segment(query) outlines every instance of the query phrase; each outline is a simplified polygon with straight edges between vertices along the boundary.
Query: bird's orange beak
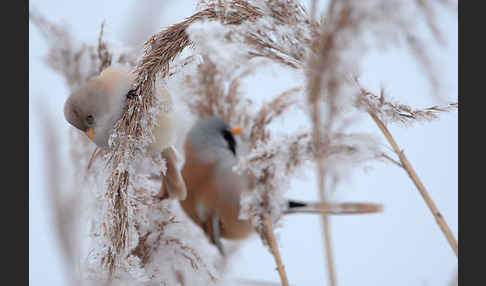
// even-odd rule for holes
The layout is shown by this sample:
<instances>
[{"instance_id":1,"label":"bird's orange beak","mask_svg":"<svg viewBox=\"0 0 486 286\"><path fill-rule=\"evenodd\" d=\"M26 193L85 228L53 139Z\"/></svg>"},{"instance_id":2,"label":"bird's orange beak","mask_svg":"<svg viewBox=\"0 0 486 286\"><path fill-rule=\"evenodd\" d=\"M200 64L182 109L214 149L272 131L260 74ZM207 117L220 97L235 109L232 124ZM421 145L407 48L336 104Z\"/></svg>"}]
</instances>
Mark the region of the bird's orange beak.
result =
<instances>
[{"instance_id":1,"label":"bird's orange beak","mask_svg":"<svg viewBox=\"0 0 486 286\"><path fill-rule=\"evenodd\" d=\"M93 128L90 128L85 132L88 137L92 140L93 138Z\"/></svg>"},{"instance_id":2,"label":"bird's orange beak","mask_svg":"<svg viewBox=\"0 0 486 286\"><path fill-rule=\"evenodd\" d=\"M234 136L235 135L239 134L242 130L242 128L240 127L236 127L232 129L231 132Z\"/></svg>"}]
</instances>

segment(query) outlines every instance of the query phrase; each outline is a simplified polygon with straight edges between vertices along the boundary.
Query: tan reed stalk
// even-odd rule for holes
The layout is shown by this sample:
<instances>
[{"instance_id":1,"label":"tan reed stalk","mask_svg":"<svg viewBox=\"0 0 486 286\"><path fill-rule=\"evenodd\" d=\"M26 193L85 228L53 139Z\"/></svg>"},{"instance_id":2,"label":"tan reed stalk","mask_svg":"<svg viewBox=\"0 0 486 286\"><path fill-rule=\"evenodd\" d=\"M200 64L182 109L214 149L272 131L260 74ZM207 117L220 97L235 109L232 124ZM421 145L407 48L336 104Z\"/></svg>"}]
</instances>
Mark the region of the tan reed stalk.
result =
<instances>
[{"instance_id":1,"label":"tan reed stalk","mask_svg":"<svg viewBox=\"0 0 486 286\"><path fill-rule=\"evenodd\" d=\"M280 256L273 230L269 216L266 212L264 215L264 223L266 228L267 240L271 249L271 251L275 259L275 261L277 265L277 269L283 286L289 286L289 284L283 263Z\"/></svg>"},{"instance_id":2,"label":"tan reed stalk","mask_svg":"<svg viewBox=\"0 0 486 286\"><path fill-rule=\"evenodd\" d=\"M335 286L336 284L335 272L332 247L330 235L330 228L328 219L327 214L324 213L322 216L323 225L324 243L328 272L328 277L330 286ZM327 206L327 204L324 186L324 170L323 161L321 157L319 156L317 164L318 174L318 179L320 199L322 201L324 208L323 207L325 213Z\"/></svg>"},{"instance_id":3,"label":"tan reed stalk","mask_svg":"<svg viewBox=\"0 0 486 286\"><path fill-rule=\"evenodd\" d=\"M442 215L439 211L429 194L402 150L401 151L396 142L387 128L382 121L378 118L374 112L368 111L369 114L374 121L382 132L390 144L391 144L394 151L399 157L402 167L407 173L419 191L421 195L425 201L428 207L435 219L441 230L444 234L456 256L458 256L458 243L448 225Z\"/></svg>"},{"instance_id":4,"label":"tan reed stalk","mask_svg":"<svg viewBox=\"0 0 486 286\"><path fill-rule=\"evenodd\" d=\"M320 130L321 120L319 107L317 99L319 98L320 84L320 79L314 78L311 91L310 91L312 107L312 115L314 143L316 154L316 158L318 181L318 187L320 199L324 206L324 213L326 210L326 200L324 174L323 147L321 143L321 134ZM329 283L330 286L336 286L335 272L333 258L332 245L330 239L330 229L327 215L325 213L322 215L324 247L325 252L324 255L327 261L327 268ZM316 77L315 73L312 77Z\"/></svg>"}]
</instances>

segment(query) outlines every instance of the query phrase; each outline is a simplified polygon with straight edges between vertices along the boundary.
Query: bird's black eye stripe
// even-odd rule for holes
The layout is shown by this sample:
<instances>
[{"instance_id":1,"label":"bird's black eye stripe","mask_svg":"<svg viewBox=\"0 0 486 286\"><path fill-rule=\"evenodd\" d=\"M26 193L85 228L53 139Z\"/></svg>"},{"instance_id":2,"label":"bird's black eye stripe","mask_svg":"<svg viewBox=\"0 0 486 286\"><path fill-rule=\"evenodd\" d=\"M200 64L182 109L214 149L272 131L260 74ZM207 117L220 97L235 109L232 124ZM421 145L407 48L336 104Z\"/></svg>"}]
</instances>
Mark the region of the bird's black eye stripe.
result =
<instances>
[{"instance_id":1,"label":"bird's black eye stripe","mask_svg":"<svg viewBox=\"0 0 486 286\"><path fill-rule=\"evenodd\" d=\"M135 97L136 95L136 89L133 89L129 90L126 96L128 99L131 99Z\"/></svg>"},{"instance_id":2,"label":"bird's black eye stripe","mask_svg":"<svg viewBox=\"0 0 486 286\"><path fill-rule=\"evenodd\" d=\"M228 145L229 148L232 153L236 156L236 141L231 132L227 130L223 130L222 133L225 140L227 141Z\"/></svg>"},{"instance_id":3,"label":"bird's black eye stripe","mask_svg":"<svg viewBox=\"0 0 486 286\"><path fill-rule=\"evenodd\" d=\"M91 123L92 125L94 121L94 117L92 115L88 115L86 118L87 123L91 125Z\"/></svg>"}]
</instances>

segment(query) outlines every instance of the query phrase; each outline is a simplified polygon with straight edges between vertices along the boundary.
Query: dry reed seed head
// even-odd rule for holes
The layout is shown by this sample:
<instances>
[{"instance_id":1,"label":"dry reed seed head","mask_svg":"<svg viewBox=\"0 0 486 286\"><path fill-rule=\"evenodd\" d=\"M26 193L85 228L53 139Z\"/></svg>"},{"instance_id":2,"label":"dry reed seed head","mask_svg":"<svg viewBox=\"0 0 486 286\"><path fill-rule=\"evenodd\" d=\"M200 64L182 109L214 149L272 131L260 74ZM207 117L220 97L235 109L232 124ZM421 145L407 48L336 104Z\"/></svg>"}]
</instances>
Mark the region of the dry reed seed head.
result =
<instances>
[{"instance_id":1,"label":"dry reed seed head","mask_svg":"<svg viewBox=\"0 0 486 286\"><path fill-rule=\"evenodd\" d=\"M192 43L194 43L194 49L196 54L200 54L207 58L223 72L232 72L240 66L242 62L245 62L248 57L247 49L246 46L239 42L232 41L233 29L219 22L211 21L199 21L192 24L188 27L187 32Z\"/></svg>"},{"instance_id":2,"label":"dry reed seed head","mask_svg":"<svg viewBox=\"0 0 486 286\"><path fill-rule=\"evenodd\" d=\"M162 204L153 198L150 194L154 194L158 189L159 185L144 177L141 176L131 179L130 184L134 186L129 189L128 198L126 198L133 212L128 215L134 220L129 221L128 229L131 231L131 238L123 259L118 259L111 253L114 251L109 248L99 246L94 248L93 254L97 253L98 260L94 260L89 267L99 268L100 263L104 263L108 269L117 274L113 277L117 277L125 272L131 275L125 278L141 282L147 281L160 270L156 265L165 265L172 260L177 260L180 256L185 262L180 265L181 262L177 262L180 268L184 269L188 264L195 265L200 270L200 274L196 275L201 277L214 276L207 267L208 263L207 259L202 260L190 258L194 255L185 251L193 250L190 244L182 248L179 245L166 240L168 236L181 237L185 237L173 230L174 226L182 223L174 220L174 215L168 208L168 204ZM107 229L112 226L104 224L105 229L104 233L110 233ZM177 226L187 232L188 225ZM106 245L106 238L102 238L97 241ZM103 223L107 219L101 219L99 223ZM170 279L166 277L163 279L168 279L170 285ZM114 225L120 225L120 221L118 223ZM112 265L113 269L108 268ZM205 273L209 270L209 274ZM156 276L160 280L160 276Z\"/></svg>"},{"instance_id":3,"label":"dry reed seed head","mask_svg":"<svg viewBox=\"0 0 486 286\"><path fill-rule=\"evenodd\" d=\"M163 232L156 228L154 233L143 236L132 255L128 256L119 267L123 269L126 268L126 272L119 272L113 279L115 283L124 283L131 281L130 283L139 283L144 284L148 282L155 283L162 285L175 285L177 277L174 273L179 272L185 279L189 285L212 285L218 278L213 268L209 262L209 256L202 256L200 246L203 241L199 236L196 240L200 243L190 245L186 242L189 237L188 230L193 228L185 222L177 222L175 221L163 226ZM99 270L94 270L97 264L93 263L93 274L98 274L91 279L94 281L102 281L103 277L100 277ZM203 250L202 254L207 255Z\"/></svg>"},{"instance_id":4,"label":"dry reed seed head","mask_svg":"<svg viewBox=\"0 0 486 286\"><path fill-rule=\"evenodd\" d=\"M251 189L242 195L240 218L249 219L264 239L262 224L263 214L269 213L272 224L278 223L285 209L286 200L283 195L289 188L291 178L295 176L298 170L316 160L316 149L310 132L303 132L292 135L281 135L272 140L265 142L258 142L249 154L240 158L238 165L234 167L235 171L241 173L249 172L254 179ZM329 136L331 142L323 151L322 159L334 167L327 170L328 177L335 181L346 176L350 168L375 160L382 159L382 147L375 138L368 134L343 134L337 133Z\"/></svg>"},{"instance_id":5,"label":"dry reed seed head","mask_svg":"<svg viewBox=\"0 0 486 286\"><path fill-rule=\"evenodd\" d=\"M81 44L74 41L68 29L64 26L59 26L49 22L41 15L36 12L30 11L30 19L43 33L43 35L47 41L49 47L48 52L45 57L45 62L50 68L64 76L68 86L72 91L80 85L88 78L97 73L96 54L94 47Z\"/></svg>"},{"instance_id":6,"label":"dry reed seed head","mask_svg":"<svg viewBox=\"0 0 486 286\"><path fill-rule=\"evenodd\" d=\"M104 41L103 38L103 34L105 22L103 21L101 25L100 32L98 39L98 45L97 52L100 63L99 71L100 73L105 69L110 66L111 66L113 56L108 49L107 45Z\"/></svg>"},{"instance_id":7,"label":"dry reed seed head","mask_svg":"<svg viewBox=\"0 0 486 286\"><path fill-rule=\"evenodd\" d=\"M240 83L247 75L251 74L253 69L252 64L240 70L234 70L229 73L226 73L218 68L209 57L203 56L203 62L197 65L195 72L186 76L183 83L181 92L183 93L182 98L189 108L198 118L202 118L212 116L219 116L231 126L242 126L244 131L237 136L245 141L251 128L251 124L250 120L252 115L251 111L252 107L252 102L245 98L240 90Z\"/></svg>"},{"instance_id":8,"label":"dry reed seed head","mask_svg":"<svg viewBox=\"0 0 486 286\"><path fill-rule=\"evenodd\" d=\"M238 172L249 172L253 179L250 190L242 195L240 215L241 218L250 220L266 244L266 237L263 226L263 214L268 213L272 224L278 223L284 209L286 200L283 196L288 187L289 177L285 175L283 168L288 165L289 157L287 157L283 150L286 146L287 141L280 138L279 144L274 144L277 142L265 143L259 141L250 155L240 159L239 164L233 169ZM259 152L262 148L266 151Z\"/></svg>"},{"instance_id":9,"label":"dry reed seed head","mask_svg":"<svg viewBox=\"0 0 486 286\"><path fill-rule=\"evenodd\" d=\"M438 119L440 114L458 109L459 106L457 102L448 103L442 106L434 106L422 109L414 109L407 105L402 104L388 97L384 89L380 90L380 96L378 96L364 88L360 83L358 78L356 76L354 80L359 92L356 96L354 105L359 109L372 112L378 116L380 120L386 124L393 123L397 123L409 126L416 122L423 122Z\"/></svg>"},{"instance_id":10,"label":"dry reed seed head","mask_svg":"<svg viewBox=\"0 0 486 286\"><path fill-rule=\"evenodd\" d=\"M150 127L154 123L148 111L154 103L153 91L156 75L160 73L163 75L167 72L169 63L188 43L186 38L182 35L180 45L172 46L168 49L163 45L164 41L159 41L161 46L154 45L155 40L147 41L145 55L137 69L137 93L143 96L137 101L130 101L127 111L117 125L115 135L112 139L115 149L114 156L110 159L113 164L112 167L114 171L109 180L109 193L118 194L113 198L115 207L111 208L113 212L118 213L114 217L119 219L116 224L126 225L119 231L114 231L115 236L109 237L113 244L114 251L110 252L119 257L125 248L127 243L130 239L128 235L129 232L125 230L126 226L130 224L127 220L128 216L124 214L130 210L129 206L124 206L127 202L125 197L127 192L128 184L130 177L130 166L126 164L136 158L150 140ZM179 31L184 30L184 25L176 25L163 32L165 36L172 31ZM109 261L116 261L115 257Z\"/></svg>"},{"instance_id":11,"label":"dry reed seed head","mask_svg":"<svg viewBox=\"0 0 486 286\"><path fill-rule=\"evenodd\" d=\"M250 120L254 122L251 128L250 136L253 144L259 139L268 138L267 134L263 127L267 125L277 116L294 103L289 99L291 94L297 91L297 89L290 90L279 96L269 104L264 106L261 110L258 115L247 114L249 110L238 110L242 102L241 95L239 91L239 83L243 78L252 73L255 67L252 62L249 62L245 53L240 53L240 57L228 56L229 57L221 56L219 52L221 48L215 50L207 47L202 49L204 62L198 66L198 74L195 76L189 76L186 80L186 85L191 86L193 91L200 96L202 100L194 101L192 94L188 99L188 103L195 112L201 117L213 115L218 115L231 124L236 124L247 127L251 126ZM227 42L224 34L212 33L217 36L215 38L208 36L201 38L201 41L209 42L216 47L226 46ZM196 31L204 30L208 28L202 24L197 26ZM202 34L206 35L209 33L195 32L189 29L189 33ZM242 50L236 44L228 43L238 50ZM213 27L225 29L225 27L218 24ZM243 71L239 74L234 72L243 68ZM213 57L205 56L212 51ZM218 60L218 65L213 61ZM220 41L218 45L213 43ZM229 53L227 55L232 55L235 53ZM208 30L216 30L212 28Z\"/></svg>"},{"instance_id":12,"label":"dry reed seed head","mask_svg":"<svg viewBox=\"0 0 486 286\"><path fill-rule=\"evenodd\" d=\"M319 55L320 51L331 50L335 50L341 53L346 51L338 43L352 42L354 46L365 48L369 45L369 40L365 40L363 36L371 36L372 39L387 46L399 46L408 47L415 55L414 59L423 66L429 75L434 75L438 74L432 56L428 55L425 47L426 39L419 32L427 29L436 30L428 25L415 25L416 22L421 22L424 17L416 17L417 13L421 16L423 8L415 4L411 5L405 5L399 1L365 1L358 3L351 1L340 1L333 4L333 9L328 9L327 14L322 25L321 35L328 35L323 43L327 43L328 48L321 49L327 45L322 45L315 41L313 50ZM355 54L354 50L361 50L353 48L348 54L356 59L351 62L359 63L361 57L359 53ZM309 63L319 63L314 67L310 66L311 71L320 71L319 64L325 63L316 59ZM434 86L436 86L437 79L429 76L429 82ZM344 41L336 41L340 36ZM331 14L331 10L336 11ZM368 29L363 29L363 27L368 27ZM328 47L335 46L334 49ZM317 39L322 38L320 35ZM342 66L341 62L338 66Z\"/></svg>"},{"instance_id":13,"label":"dry reed seed head","mask_svg":"<svg viewBox=\"0 0 486 286\"><path fill-rule=\"evenodd\" d=\"M353 43L363 42L363 27L367 25L373 25L381 21L383 15L392 11L391 7L397 8L401 6L396 3L382 4L378 1L367 3L361 3L357 5L351 1L331 2L320 32L315 36L312 46L313 53L310 57L308 72L308 83L307 88L309 96L308 101L312 107L311 117L316 129L325 134L340 127L334 123L344 119L340 106L349 105L354 97L349 96L350 82L345 80L347 74L357 73L351 68L352 64L359 63L360 53L356 53L355 49L349 46L349 39L353 38ZM359 59L351 64L348 56L342 56L347 53ZM320 110L324 110L325 117L321 118ZM317 107L323 103L325 103L322 107ZM321 145L316 140L316 144ZM319 134L316 130L315 134Z\"/></svg>"},{"instance_id":14,"label":"dry reed seed head","mask_svg":"<svg viewBox=\"0 0 486 286\"><path fill-rule=\"evenodd\" d=\"M165 76L169 67L169 63L175 59L184 49L192 44L189 39L186 30L189 25L197 21L206 20L219 20L228 25L237 25L247 20L252 21L261 16L261 12L257 8L250 5L245 1L235 0L226 5L221 2L215 3L209 3L213 1L205 3L199 3L202 10L189 17L179 23L172 25L153 36L145 43L146 55L139 66L144 69L155 64L161 66L160 69L162 76ZM223 19L218 11L220 8L229 8L228 12Z\"/></svg>"},{"instance_id":15,"label":"dry reed seed head","mask_svg":"<svg viewBox=\"0 0 486 286\"><path fill-rule=\"evenodd\" d=\"M224 12L215 12L222 24L232 24L227 27L231 32L226 34L227 39L233 42L245 44L248 56L253 57L264 57L289 66L293 68L298 68L301 64L307 48L307 44L310 40L309 34L311 30L311 23L302 6L296 1L251 1L247 4L248 10L243 9L243 1L225 1L226 5L222 5L220 1L206 1L199 7L216 7L220 9L224 9ZM249 12L243 15L242 11Z\"/></svg>"},{"instance_id":16,"label":"dry reed seed head","mask_svg":"<svg viewBox=\"0 0 486 286\"><path fill-rule=\"evenodd\" d=\"M282 3L285 1L271 1L267 2L261 1L257 1L265 15L253 23L245 22L234 33L240 36L235 39L243 39L243 41L248 47L250 57L263 57L293 68L302 68L302 64L308 52L308 44L311 38L310 35L311 27L308 17L303 9L291 9L293 4L299 6L295 1L289 1L290 3Z\"/></svg>"},{"instance_id":17,"label":"dry reed seed head","mask_svg":"<svg viewBox=\"0 0 486 286\"><path fill-rule=\"evenodd\" d=\"M96 269L98 278L104 279L114 273L121 275L123 269L127 271L137 269L141 270L145 265L143 260L136 263L137 259L136 253L123 258L117 253L127 249L125 253L129 253L133 249L140 246L139 236L143 238L147 235L144 231L149 228L147 224L156 225L164 222L167 216L161 213L165 208L154 211L153 204L150 204L150 190L155 190L146 178L141 179L132 176L131 183L136 185L143 181L142 188L146 188L145 197L128 188L128 173L122 169L116 171L115 175L110 182L109 188L116 191L104 193L106 180L108 176L107 172L96 172L117 164L109 165L110 161L106 162L106 166L100 165L100 160L94 160L90 174L97 176L86 176L88 182L83 186L98 186L90 189L102 191L93 193L94 197L103 202L92 208L93 212L90 218L93 226L91 236L93 240L88 264L88 268ZM50 64L53 69L65 76L70 87L72 88L81 83L102 68L99 55L110 53L100 34L98 50L90 46L83 45L79 52L75 52L71 47L71 40L67 32L52 24L60 33L54 33L54 39L50 44L49 51L52 57ZM133 157L131 152L123 152L119 162L126 162ZM78 143L78 149L72 151L82 157L93 152L80 152ZM87 64L92 68L89 74L82 69L83 64ZM128 60L132 59L129 54L121 54L120 59ZM85 172L86 164L82 164L78 169L82 172ZM81 57L85 51L90 51L90 57ZM121 143L125 144L134 138L124 138ZM106 265L106 271L99 270L99 265ZM114 153L107 153L108 160L113 158ZM59 40L64 40L62 49L59 48ZM52 32L47 32L45 37L52 37ZM134 226L139 226L138 231L134 231ZM106 53L102 52L106 48Z\"/></svg>"},{"instance_id":18,"label":"dry reed seed head","mask_svg":"<svg viewBox=\"0 0 486 286\"><path fill-rule=\"evenodd\" d=\"M108 45L103 38L102 31L100 33L97 46L81 43L74 39L68 26L64 23L59 24L50 22L36 10L29 10L29 18L32 23L37 26L47 42L48 46L48 51L45 57L45 61L48 66L65 78L68 88L73 91L88 79L98 74L102 70L111 65L113 57L118 57L117 63L133 67L137 56L136 51L122 47L110 44L111 51L109 50ZM116 46L116 51L112 50Z\"/></svg>"},{"instance_id":19,"label":"dry reed seed head","mask_svg":"<svg viewBox=\"0 0 486 286\"><path fill-rule=\"evenodd\" d=\"M268 125L272 123L273 120L281 115L297 103L297 98L294 94L300 91L300 87L296 87L285 91L278 95L272 100L268 103L261 106L260 110L252 117L253 124L251 128L250 137L250 149L252 149L259 141L263 142L267 141L270 137L270 133L268 129Z\"/></svg>"}]
</instances>

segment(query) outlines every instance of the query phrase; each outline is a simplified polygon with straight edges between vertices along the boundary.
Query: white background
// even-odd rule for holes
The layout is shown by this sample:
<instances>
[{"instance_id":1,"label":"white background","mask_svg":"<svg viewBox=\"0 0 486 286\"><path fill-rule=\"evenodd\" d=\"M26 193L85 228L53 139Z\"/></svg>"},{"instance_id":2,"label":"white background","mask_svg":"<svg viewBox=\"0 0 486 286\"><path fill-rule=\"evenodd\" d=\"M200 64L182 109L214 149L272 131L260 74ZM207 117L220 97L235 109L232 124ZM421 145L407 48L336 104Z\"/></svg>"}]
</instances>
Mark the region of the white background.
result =
<instances>
[{"instance_id":1,"label":"white background","mask_svg":"<svg viewBox=\"0 0 486 286\"><path fill-rule=\"evenodd\" d=\"M457 270L457 260L418 192L404 171L391 164L373 164L370 170L356 170L351 180L342 183L330 199L342 201L370 201L384 203L384 213L371 215L330 217L338 285L447 285ZM41 125L36 120L36 104L42 100L56 119L61 133L67 134L68 124L63 118L62 107L68 91L63 78L49 69L43 62L42 57L47 52L47 46L38 29L30 23L29 42L29 227L29 285L66 285L56 240L53 234L44 185L42 140ZM391 125L390 130L418 173L454 233L458 238L458 131L458 116L457 111L441 115L439 120L429 123L417 124L410 128ZM96 43L101 22L106 19L106 38L122 41L128 17L145 17L134 13L132 1L75 1L33 0L29 4L51 20L57 22L63 20L70 25L76 38L92 44ZM327 285L322 245L322 235L320 219L314 216L295 215L284 218L283 227L278 230L280 249L291 285ZM424 107L442 103L429 95L426 79L416 64L401 49L372 53L364 60L363 81L376 92L383 84L391 97L414 107ZM271 281L279 281L273 258L256 236L252 236L244 244L232 263L231 277ZM458 42L457 17L453 15L440 16L440 26L446 33L447 48L431 45L441 70L442 98L457 102L458 86L457 82ZM155 21L149 33L179 21L192 14L196 6L189 0L167 1L161 17L157 17L160 4L153 4ZM273 77L270 85L258 78L252 78L243 89L256 98L281 91L287 86L293 86L291 77L280 75L279 69L271 67L266 76ZM288 197L301 199L318 199L313 168L304 172L306 177L293 181ZM359 126L363 130L379 134L377 127L364 116ZM296 124L294 119L279 122L283 124Z\"/></svg>"}]
</instances>

